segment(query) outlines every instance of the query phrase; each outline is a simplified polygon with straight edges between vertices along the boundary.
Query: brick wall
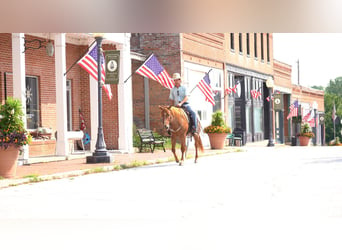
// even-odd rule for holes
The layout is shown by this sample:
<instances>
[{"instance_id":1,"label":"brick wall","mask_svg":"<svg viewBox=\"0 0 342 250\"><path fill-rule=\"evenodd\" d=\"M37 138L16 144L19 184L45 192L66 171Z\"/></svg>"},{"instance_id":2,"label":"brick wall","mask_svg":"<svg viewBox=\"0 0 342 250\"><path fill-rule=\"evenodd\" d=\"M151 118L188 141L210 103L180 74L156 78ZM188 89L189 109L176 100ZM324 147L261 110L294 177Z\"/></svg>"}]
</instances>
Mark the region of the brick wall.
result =
<instances>
[{"instance_id":1,"label":"brick wall","mask_svg":"<svg viewBox=\"0 0 342 250\"><path fill-rule=\"evenodd\" d=\"M132 33L131 40L131 50L148 56L153 52L156 56L164 68L171 76L175 72L181 73L180 39L179 33ZM160 116L159 105L168 105L169 90L163 87L157 82L149 79L149 94L150 110L149 108L150 116L150 128L156 130L160 133L164 133ZM133 92L133 116L134 124L138 127L142 127L145 125L144 88L144 82L143 77L138 74L133 74L132 78ZM144 62L134 61L132 63L132 73Z\"/></svg>"},{"instance_id":2,"label":"brick wall","mask_svg":"<svg viewBox=\"0 0 342 250\"><path fill-rule=\"evenodd\" d=\"M56 96L55 73L55 56L50 57L46 55L45 49L26 49L25 56L26 76L33 76L38 78L39 92L40 123L39 126L46 127L50 127L54 132L56 129ZM66 76L67 80L71 80L72 92L72 130L80 130L79 108L82 111L87 128L87 132L90 133L90 106L89 79L89 75L86 71L76 64L72 68ZM103 90L103 127L106 145L108 149L118 149L118 115L117 92L117 86L112 86L113 99L110 102ZM0 102L3 102L5 98L4 89L4 72L10 73L7 76L7 95L12 97L13 93L12 58L12 47L11 34L3 33L0 36ZM66 44L66 69L69 69L85 52L88 46L79 46L71 44ZM114 50L115 46L106 44L102 46L104 50ZM32 40L38 37L25 35L25 40Z\"/></svg>"}]
</instances>

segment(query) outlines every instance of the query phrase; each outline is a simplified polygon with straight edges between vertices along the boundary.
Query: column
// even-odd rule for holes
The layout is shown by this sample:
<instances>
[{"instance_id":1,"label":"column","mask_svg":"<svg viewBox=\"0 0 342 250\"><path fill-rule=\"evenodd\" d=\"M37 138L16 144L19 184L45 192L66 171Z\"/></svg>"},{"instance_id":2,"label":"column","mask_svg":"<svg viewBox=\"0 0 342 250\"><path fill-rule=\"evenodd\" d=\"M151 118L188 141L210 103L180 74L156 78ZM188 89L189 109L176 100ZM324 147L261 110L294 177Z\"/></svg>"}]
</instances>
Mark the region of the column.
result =
<instances>
[{"instance_id":1,"label":"column","mask_svg":"<svg viewBox=\"0 0 342 250\"><path fill-rule=\"evenodd\" d=\"M132 90L132 82L130 77L125 83L123 82L127 77L131 75L131 67L130 44L130 33L124 33L124 40L123 44L119 46L120 52L120 79L118 87L118 106L119 128L119 150L127 152L133 152L132 127L133 127Z\"/></svg>"},{"instance_id":2,"label":"column","mask_svg":"<svg viewBox=\"0 0 342 250\"><path fill-rule=\"evenodd\" d=\"M67 156L69 153L69 146L67 138L67 115L66 92L66 77L64 74L66 71L66 54L65 33L58 33L55 37L55 63L56 85L56 98L57 134L56 151L56 155Z\"/></svg>"},{"instance_id":3,"label":"column","mask_svg":"<svg viewBox=\"0 0 342 250\"><path fill-rule=\"evenodd\" d=\"M25 39L24 33L12 33L12 58L13 80L13 97L20 100L22 104L22 107L24 115L23 120L25 129L27 125L26 122L26 89L25 66L25 53L23 53L25 49L24 45ZM20 157L21 162L18 164L26 164L28 160L29 156L29 148L26 144L23 148L23 153Z\"/></svg>"}]
</instances>

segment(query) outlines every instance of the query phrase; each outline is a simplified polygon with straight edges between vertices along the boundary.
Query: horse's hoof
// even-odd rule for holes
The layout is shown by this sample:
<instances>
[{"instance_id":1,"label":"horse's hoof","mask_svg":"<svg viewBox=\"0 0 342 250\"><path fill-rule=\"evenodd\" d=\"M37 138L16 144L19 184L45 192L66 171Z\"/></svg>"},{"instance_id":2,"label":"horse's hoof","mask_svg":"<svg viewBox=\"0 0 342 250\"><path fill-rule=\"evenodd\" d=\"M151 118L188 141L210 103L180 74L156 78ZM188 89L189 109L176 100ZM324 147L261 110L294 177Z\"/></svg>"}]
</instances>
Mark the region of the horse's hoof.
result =
<instances>
[{"instance_id":1,"label":"horse's hoof","mask_svg":"<svg viewBox=\"0 0 342 250\"><path fill-rule=\"evenodd\" d=\"M180 163L179 161L179 166L183 166L184 164L184 162L182 160Z\"/></svg>"}]
</instances>

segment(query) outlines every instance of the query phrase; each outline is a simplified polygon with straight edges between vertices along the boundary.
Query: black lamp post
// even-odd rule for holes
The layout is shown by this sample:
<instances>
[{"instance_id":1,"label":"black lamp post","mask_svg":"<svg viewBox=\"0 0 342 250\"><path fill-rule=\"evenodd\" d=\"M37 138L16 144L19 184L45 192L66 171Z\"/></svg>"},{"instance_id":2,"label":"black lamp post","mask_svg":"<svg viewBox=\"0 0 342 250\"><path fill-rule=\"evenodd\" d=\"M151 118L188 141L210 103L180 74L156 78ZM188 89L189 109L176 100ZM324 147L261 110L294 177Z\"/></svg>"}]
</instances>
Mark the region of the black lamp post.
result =
<instances>
[{"instance_id":1,"label":"black lamp post","mask_svg":"<svg viewBox=\"0 0 342 250\"><path fill-rule=\"evenodd\" d=\"M87 156L87 163L109 163L111 162L111 158L107 151L106 146L104 139L103 129L102 124L102 95L101 74L101 61L102 45L103 35L101 34L95 34L95 38L97 43L97 55L98 77L98 131L96 144L95 148L96 148L92 155L93 156Z\"/></svg>"},{"instance_id":2,"label":"black lamp post","mask_svg":"<svg viewBox=\"0 0 342 250\"><path fill-rule=\"evenodd\" d=\"M272 147L274 146L273 133L273 117L272 104L273 106L272 98L270 98L269 109L269 141L267 145L268 147ZM274 82L272 77L269 77L266 82L266 85L269 90L269 94L271 97L272 93L272 89L274 86Z\"/></svg>"}]
</instances>

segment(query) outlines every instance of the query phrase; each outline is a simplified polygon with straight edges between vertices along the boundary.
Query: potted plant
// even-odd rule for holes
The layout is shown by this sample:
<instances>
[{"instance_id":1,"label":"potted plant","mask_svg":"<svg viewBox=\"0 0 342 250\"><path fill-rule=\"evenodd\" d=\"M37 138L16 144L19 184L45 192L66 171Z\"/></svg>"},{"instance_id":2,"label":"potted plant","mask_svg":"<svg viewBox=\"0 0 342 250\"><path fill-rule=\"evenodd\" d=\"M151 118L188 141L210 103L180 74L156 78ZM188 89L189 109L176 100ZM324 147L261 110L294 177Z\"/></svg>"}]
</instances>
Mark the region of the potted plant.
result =
<instances>
[{"instance_id":1,"label":"potted plant","mask_svg":"<svg viewBox=\"0 0 342 250\"><path fill-rule=\"evenodd\" d=\"M204 128L204 132L208 134L210 142L211 148L214 149L220 149L224 148L224 143L228 133L231 133L231 128L230 128L226 125L224 121L222 112L221 111L217 111L212 114L212 118L211 125L208 126Z\"/></svg>"},{"instance_id":2,"label":"potted plant","mask_svg":"<svg viewBox=\"0 0 342 250\"><path fill-rule=\"evenodd\" d=\"M0 176L7 178L11 178L15 177L18 157L23 145L27 145L31 140L31 136L24 127L22 105L20 100L9 97L4 104L0 105L0 168Z\"/></svg>"},{"instance_id":3,"label":"potted plant","mask_svg":"<svg viewBox=\"0 0 342 250\"><path fill-rule=\"evenodd\" d=\"M308 146L311 140L314 136L314 134L311 129L310 125L308 123L304 123L301 125L301 129L300 133L297 134L299 141L300 146Z\"/></svg>"}]
</instances>

